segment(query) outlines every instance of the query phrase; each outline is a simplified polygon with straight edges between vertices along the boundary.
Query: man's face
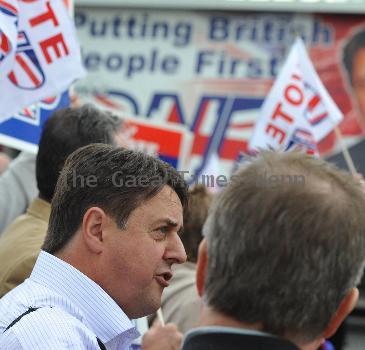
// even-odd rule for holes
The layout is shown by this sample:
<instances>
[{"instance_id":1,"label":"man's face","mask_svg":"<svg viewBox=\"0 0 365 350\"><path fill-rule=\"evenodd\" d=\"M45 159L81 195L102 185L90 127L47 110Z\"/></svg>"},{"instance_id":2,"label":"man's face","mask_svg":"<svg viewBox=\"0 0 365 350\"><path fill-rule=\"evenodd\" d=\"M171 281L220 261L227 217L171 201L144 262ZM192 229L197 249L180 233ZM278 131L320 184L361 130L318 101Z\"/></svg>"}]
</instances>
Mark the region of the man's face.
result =
<instances>
[{"instance_id":1,"label":"man's face","mask_svg":"<svg viewBox=\"0 0 365 350\"><path fill-rule=\"evenodd\" d=\"M357 51L353 58L353 64L352 77L354 92L356 96L361 114L363 122L365 123L365 48L361 48L361 49Z\"/></svg>"},{"instance_id":2,"label":"man's face","mask_svg":"<svg viewBox=\"0 0 365 350\"><path fill-rule=\"evenodd\" d=\"M136 318L150 314L156 311L161 306L161 295L164 288L168 286L171 275L171 265L175 263L183 263L186 259L186 254L182 243L178 234L182 227L183 219L181 203L176 193L166 185L157 195L145 202L131 213L125 229L119 229L114 221L110 218L110 224L107 228L108 232L105 239L105 243L107 248L103 264L105 275L102 286L130 318Z\"/></svg>"}]
</instances>

